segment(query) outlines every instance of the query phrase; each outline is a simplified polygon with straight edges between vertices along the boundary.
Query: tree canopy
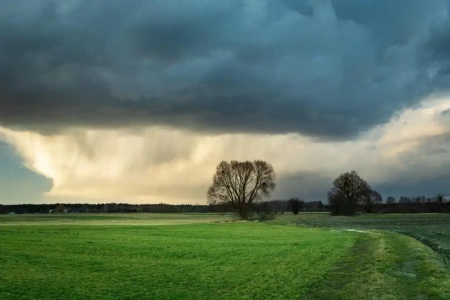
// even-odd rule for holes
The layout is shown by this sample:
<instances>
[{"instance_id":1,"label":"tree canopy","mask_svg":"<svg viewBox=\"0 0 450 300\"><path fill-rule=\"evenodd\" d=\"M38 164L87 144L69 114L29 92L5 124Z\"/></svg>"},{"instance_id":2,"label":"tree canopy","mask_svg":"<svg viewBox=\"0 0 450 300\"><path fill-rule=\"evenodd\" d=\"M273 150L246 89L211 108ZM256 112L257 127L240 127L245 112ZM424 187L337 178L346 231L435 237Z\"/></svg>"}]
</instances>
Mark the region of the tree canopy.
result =
<instances>
[{"instance_id":1,"label":"tree canopy","mask_svg":"<svg viewBox=\"0 0 450 300\"><path fill-rule=\"evenodd\" d=\"M368 183L358 175L356 171L350 171L352 172L347 172L340 175L334 180L332 189L328 193L328 200L333 214L354 214L356 205L366 198L368 203L372 200L372 195L373 191ZM377 197L374 193L373 197Z\"/></svg>"},{"instance_id":2,"label":"tree canopy","mask_svg":"<svg viewBox=\"0 0 450 300\"><path fill-rule=\"evenodd\" d=\"M213 177L213 182L207 192L207 199L210 204L227 204L234 208L238 213L242 220L248 219L249 214L252 204L269 196L276 186L275 180L276 175L272 166L267 162L260 160L239 162L234 160L229 162L223 161L217 166L216 171Z\"/></svg>"}]
</instances>

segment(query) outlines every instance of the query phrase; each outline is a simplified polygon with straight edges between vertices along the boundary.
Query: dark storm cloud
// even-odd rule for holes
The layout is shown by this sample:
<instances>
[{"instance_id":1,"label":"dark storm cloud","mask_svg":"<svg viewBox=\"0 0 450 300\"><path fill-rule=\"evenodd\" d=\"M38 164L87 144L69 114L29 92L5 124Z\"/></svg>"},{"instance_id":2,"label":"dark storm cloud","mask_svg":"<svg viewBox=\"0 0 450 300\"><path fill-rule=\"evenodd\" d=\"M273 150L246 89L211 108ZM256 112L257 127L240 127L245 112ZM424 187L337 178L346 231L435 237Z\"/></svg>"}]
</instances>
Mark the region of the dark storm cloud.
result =
<instances>
[{"instance_id":1,"label":"dark storm cloud","mask_svg":"<svg viewBox=\"0 0 450 300\"><path fill-rule=\"evenodd\" d=\"M304 172L304 173L282 176L279 178L279 182L277 188L274 193L272 198L277 199L288 199L292 197L296 197L310 201L315 201L319 200L325 203L327 199L326 198L327 191L332 187L333 179L331 176L319 175L321 174L310 172Z\"/></svg>"},{"instance_id":2,"label":"dark storm cloud","mask_svg":"<svg viewBox=\"0 0 450 300\"><path fill-rule=\"evenodd\" d=\"M450 175L446 175L439 175L433 176L429 178L425 178L420 181L412 183L406 182L390 182L376 186L375 185L375 189L380 192L383 196L385 198L389 196L393 196L397 198L402 196L411 197L423 196L430 197L434 197L439 194L450 195L450 190L448 187L448 183L450 180Z\"/></svg>"},{"instance_id":3,"label":"dark storm cloud","mask_svg":"<svg viewBox=\"0 0 450 300\"><path fill-rule=\"evenodd\" d=\"M30 127L49 132L74 125L111 127L147 124L162 124L187 127L196 130L222 132L296 132L327 138L347 138L371 127L386 122L399 109L416 104L430 94L445 91L448 82L450 22L446 20L448 0L312 1L285 0L247 1L241 0L219 1L202 0L192 1L171 0L157 1L17 0L4 4L0 13L0 124L9 127Z\"/></svg>"}]
</instances>

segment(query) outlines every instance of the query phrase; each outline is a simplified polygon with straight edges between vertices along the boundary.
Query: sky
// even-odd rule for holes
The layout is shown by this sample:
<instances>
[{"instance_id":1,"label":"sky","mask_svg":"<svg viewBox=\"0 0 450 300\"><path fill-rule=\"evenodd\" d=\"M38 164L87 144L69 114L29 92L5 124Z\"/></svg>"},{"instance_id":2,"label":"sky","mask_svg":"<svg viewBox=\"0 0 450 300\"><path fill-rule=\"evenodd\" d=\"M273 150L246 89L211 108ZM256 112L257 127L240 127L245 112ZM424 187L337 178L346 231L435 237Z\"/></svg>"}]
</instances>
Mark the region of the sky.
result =
<instances>
[{"instance_id":1,"label":"sky","mask_svg":"<svg viewBox=\"0 0 450 300\"><path fill-rule=\"evenodd\" d=\"M450 0L227 0L138 0L130 1L108 0L18 0L4 2L0 11L0 204L73 202L186 203L206 204L206 191L221 160L265 160L272 164L277 174L277 187L271 198L283 199L292 197L324 201L335 177L344 172L355 170L384 196L434 196L441 192L450 196Z\"/></svg>"}]
</instances>

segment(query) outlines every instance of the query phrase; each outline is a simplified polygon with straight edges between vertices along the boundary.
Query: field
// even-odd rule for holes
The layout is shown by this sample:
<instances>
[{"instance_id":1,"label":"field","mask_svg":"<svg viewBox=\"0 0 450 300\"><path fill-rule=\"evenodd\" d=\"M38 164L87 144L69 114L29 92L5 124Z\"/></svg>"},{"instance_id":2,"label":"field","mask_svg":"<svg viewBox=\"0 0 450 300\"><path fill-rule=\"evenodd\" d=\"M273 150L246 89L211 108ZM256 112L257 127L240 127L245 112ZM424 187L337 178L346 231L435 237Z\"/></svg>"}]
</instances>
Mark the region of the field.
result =
<instances>
[{"instance_id":1,"label":"field","mask_svg":"<svg viewBox=\"0 0 450 300\"><path fill-rule=\"evenodd\" d=\"M431 239L440 240L434 237L450 222L449 216L395 216L383 217L331 218L323 214L284 215L272 222L230 222L233 216L214 214L56 214L58 215L0 216L0 299L450 299L450 274L440 255L411 237L390 231L364 230L376 229L414 232L416 228ZM346 229L364 229L352 232Z\"/></svg>"},{"instance_id":2,"label":"field","mask_svg":"<svg viewBox=\"0 0 450 300\"><path fill-rule=\"evenodd\" d=\"M425 244L440 254L450 264L450 215L446 214L392 214L384 215L378 214L368 215L364 215L357 217L331 217L327 214L320 213L312 214L301 214L298 216L288 216L281 220L297 224L315 227L339 228L343 229L348 228L360 230L380 230L396 232L413 237Z\"/></svg>"},{"instance_id":3,"label":"field","mask_svg":"<svg viewBox=\"0 0 450 300\"><path fill-rule=\"evenodd\" d=\"M0 215L0 225L31 225L35 226L44 225L118 225L165 225L188 224L198 223L221 222L234 220L234 216L229 214L188 213L170 214L160 214L156 213L148 214L139 214L135 213L125 214L69 214L46 214L24 215Z\"/></svg>"}]
</instances>

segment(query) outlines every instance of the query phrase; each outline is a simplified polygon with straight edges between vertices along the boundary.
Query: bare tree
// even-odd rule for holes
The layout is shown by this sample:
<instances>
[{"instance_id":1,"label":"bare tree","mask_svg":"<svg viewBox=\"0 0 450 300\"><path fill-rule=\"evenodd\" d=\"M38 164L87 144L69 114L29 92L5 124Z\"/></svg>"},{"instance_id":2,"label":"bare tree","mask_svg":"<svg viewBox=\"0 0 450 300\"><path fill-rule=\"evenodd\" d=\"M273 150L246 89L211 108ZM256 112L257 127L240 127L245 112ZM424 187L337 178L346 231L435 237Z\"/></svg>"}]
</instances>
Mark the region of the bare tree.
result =
<instances>
[{"instance_id":1,"label":"bare tree","mask_svg":"<svg viewBox=\"0 0 450 300\"><path fill-rule=\"evenodd\" d=\"M355 170L350 172L344 173L342 174L334 180L333 185L334 186L328 193L328 200L333 214L354 214L357 204L363 200L363 196L367 195L367 194L371 189L368 183L357 174Z\"/></svg>"},{"instance_id":2,"label":"bare tree","mask_svg":"<svg viewBox=\"0 0 450 300\"><path fill-rule=\"evenodd\" d=\"M296 215L298 214L300 210L302 210L304 206L304 202L300 200L297 198L292 198L288 200L290 201L289 202L291 207L292 213Z\"/></svg>"},{"instance_id":3,"label":"bare tree","mask_svg":"<svg viewBox=\"0 0 450 300\"><path fill-rule=\"evenodd\" d=\"M445 202L445 198L443 194L439 193L436 198L436 202L440 205L443 205Z\"/></svg>"},{"instance_id":4,"label":"bare tree","mask_svg":"<svg viewBox=\"0 0 450 300\"><path fill-rule=\"evenodd\" d=\"M207 192L207 199L210 204L228 204L236 210L241 220L247 220L249 216L249 212L253 204L269 196L276 186L275 179L276 176L273 167L267 162L260 160L256 160L252 162L248 161L241 162L235 161L228 162L222 161L217 167L216 172L213 178L213 182Z\"/></svg>"},{"instance_id":5,"label":"bare tree","mask_svg":"<svg viewBox=\"0 0 450 300\"><path fill-rule=\"evenodd\" d=\"M272 210L271 203L270 203L266 201L256 204L253 205L254 209L258 216L258 220L261 222L269 220L274 220L276 217L276 213L273 211Z\"/></svg>"},{"instance_id":6,"label":"bare tree","mask_svg":"<svg viewBox=\"0 0 450 300\"><path fill-rule=\"evenodd\" d=\"M382 197L377 191L373 190L368 190L366 194L363 195L362 199L363 205L364 203L364 208L367 213L371 213L374 205L377 204L382 203L383 200Z\"/></svg>"},{"instance_id":7,"label":"bare tree","mask_svg":"<svg viewBox=\"0 0 450 300\"><path fill-rule=\"evenodd\" d=\"M394 203L398 203L397 202L396 198L392 196L388 196L386 199L386 204L391 205L396 204Z\"/></svg>"}]
</instances>

